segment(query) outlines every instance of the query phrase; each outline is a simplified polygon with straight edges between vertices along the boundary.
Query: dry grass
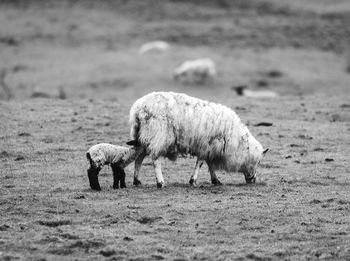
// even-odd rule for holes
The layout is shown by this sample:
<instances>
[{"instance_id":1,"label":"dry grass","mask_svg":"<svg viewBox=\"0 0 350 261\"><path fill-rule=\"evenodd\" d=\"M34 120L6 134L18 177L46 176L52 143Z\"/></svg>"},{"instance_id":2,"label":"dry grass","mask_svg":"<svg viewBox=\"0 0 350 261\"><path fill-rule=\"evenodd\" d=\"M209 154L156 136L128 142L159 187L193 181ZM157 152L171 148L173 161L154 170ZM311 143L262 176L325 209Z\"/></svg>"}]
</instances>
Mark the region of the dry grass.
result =
<instances>
[{"instance_id":1,"label":"dry grass","mask_svg":"<svg viewBox=\"0 0 350 261\"><path fill-rule=\"evenodd\" d=\"M91 8L86 0L83 5L34 5L27 8L7 4L0 9L0 68L8 71L5 80L14 97L10 101L0 100L0 212L0 260L94 260L98 259L119 260L251 260L350 259L350 220L349 175L350 105L348 100L350 77L344 68L344 57L341 44L326 49L327 41L340 43L349 35L344 31L337 31L335 38L322 26L331 19L318 14L321 3L310 0L304 6L298 0L289 7L263 6L251 0L245 7L233 2L233 7L191 4L192 12L186 12L190 6L183 2L156 2L148 7L131 1L121 6ZM127 167L127 189L113 190L111 170L106 167L100 175L102 192L92 192L87 184L85 150L100 141L123 145L129 139L128 109L139 96L154 90L179 91L225 104L235 110L261 143L271 149L259 168L259 179L256 185L246 185L241 174L218 173L223 186L211 186L206 167L201 170L197 187L189 187L188 182L195 165L194 159L179 159L176 163L164 161L164 176L167 186L160 190L156 189L153 170L146 159L141 175L142 187L132 186L132 166ZM208 56L218 63L219 76L213 86L183 86L171 80L172 69L183 60ZM239 97L232 91L231 86L245 84L254 90L268 89L279 93L281 98L257 100ZM172 52L140 56L137 52L141 43L158 38L172 40ZM341 13L329 25L347 28ZM47 94L46 98L29 98L34 92ZM295 32L297 45L291 41L290 31ZM272 126L255 126L260 122L271 122ZM327 6L322 5L322 14L328 14ZM316 30L312 37L302 38ZM314 10L310 20L308 10ZM273 35L260 32L279 32ZM306 33L299 28L308 28ZM323 38L316 32L323 32ZM291 31L283 30L289 26Z\"/></svg>"},{"instance_id":2,"label":"dry grass","mask_svg":"<svg viewBox=\"0 0 350 261\"><path fill-rule=\"evenodd\" d=\"M350 138L348 121L350 113L346 99L328 99L324 97L306 97L301 101L296 97L291 96L271 103L267 100L251 104L251 100L242 98L230 101L226 104L236 109L252 131L265 146L270 146L271 152L266 157L259 171L259 183L251 186L245 185L243 175L219 173L219 177L225 185L218 187L210 185L208 172L204 167L200 174L198 187L189 188L188 181L194 166L194 159L180 159L175 163L164 161L164 173L167 186L161 190L156 189L152 166L143 165L142 178L143 186L138 188L132 186L132 166L127 168L127 190L112 190L112 173L107 167L100 176L103 192L97 193L89 189L86 172L85 150L92 144L103 141L124 144L128 136L126 109L114 104L105 109L105 103L99 102L50 100L50 107L45 99L24 102L20 107L17 102L1 103L1 112L11 111L12 115L3 112L4 126L1 159L3 165L1 199L2 257L43 258L49 259L100 258L107 255L122 259L138 258L145 259L163 258L168 259L180 258L184 259L205 258L213 259L236 258L265 258L269 259L290 258L315 258L319 256L331 258L344 258L349 256L349 220L350 202L347 189L350 183L348 172L350 166L346 157L350 152L346 141ZM274 123L271 127L253 127L262 118ZM346 108L335 122L331 115L339 113L339 108ZM20 160L16 160L19 154L24 157ZM37 108L42 110L37 118ZM335 160L327 162L326 157Z\"/></svg>"}]
</instances>

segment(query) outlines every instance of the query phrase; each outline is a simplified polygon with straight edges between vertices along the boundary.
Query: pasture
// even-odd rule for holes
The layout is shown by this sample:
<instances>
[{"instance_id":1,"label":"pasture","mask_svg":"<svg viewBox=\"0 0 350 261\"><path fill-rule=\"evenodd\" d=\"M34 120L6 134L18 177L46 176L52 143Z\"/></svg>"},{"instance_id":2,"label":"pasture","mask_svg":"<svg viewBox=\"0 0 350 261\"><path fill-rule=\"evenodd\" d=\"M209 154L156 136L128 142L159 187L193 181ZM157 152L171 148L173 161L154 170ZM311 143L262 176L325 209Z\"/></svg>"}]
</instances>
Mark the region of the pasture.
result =
<instances>
[{"instance_id":1,"label":"pasture","mask_svg":"<svg viewBox=\"0 0 350 261\"><path fill-rule=\"evenodd\" d=\"M33 1L0 2L0 59L1 81L0 98L0 260L318 260L350 260L350 99L349 47L350 35L350 5L346 0L264 1L175 1L60 1ZM134 100L151 91L176 91L224 104L236 111L255 137L270 150L259 166L257 183L246 185L242 174L218 172L218 176L223 186L212 186L206 165L201 168L197 187L190 187L188 182L196 164L193 158L180 158L175 162L163 160L163 173L166 186L157 190L153 168L148 157L143 164L140 177L142 187L132 186L133 163L126 168L126 189L112 190L112 170L106 166L100 173L101 192L92 191L88 183L85 153L90 146L102 142L124 145L129 139L128 111ZM207 56L217 63L218 76L213 84L204 86L178 83L172 80L173 69L183 61ZM280 97L260 99L238 96L231 88L240 85L247 85L252 90L270 90L278 93ZM167 52L139 55L138 48L145 42L159 39L169 42L172 48ZM258 126L263 122L271 122L273 126Z\"/></svg>"}]
</instances>

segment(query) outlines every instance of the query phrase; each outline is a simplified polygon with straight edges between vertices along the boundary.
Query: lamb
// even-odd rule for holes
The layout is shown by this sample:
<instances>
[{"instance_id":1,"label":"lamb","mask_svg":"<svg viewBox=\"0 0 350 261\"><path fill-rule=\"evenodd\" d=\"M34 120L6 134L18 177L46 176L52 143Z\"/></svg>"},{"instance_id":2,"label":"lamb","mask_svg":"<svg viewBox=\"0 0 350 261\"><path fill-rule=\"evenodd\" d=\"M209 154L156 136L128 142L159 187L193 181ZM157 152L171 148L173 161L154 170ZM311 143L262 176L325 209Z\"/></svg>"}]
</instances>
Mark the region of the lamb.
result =
<instances>
[{"instance_id":1,"label":"lamb","mask_svg":"<svg viewBox=\"0 0 350 261\"><path fill-rule=\"evenodd\" d=\"M211 59L207 58L201 58L203 59L189 60L184 62L175 69L173 75L174 80L184 83L207 84L213 82L214 79L217 73L215 63Z\"/></svg>"},{"instance_id":2,"label":"lamb","mask_svg":"<svg viewBox=\"0 0 350 261\"><path fill-rule=\"evenodd\" d=\"M169 49L170 49L170 45L166 42L162 41L154 41L152 42L148 42L144 44L139 48L139 52L140 54L144 54L150 52L160 52L165 51Z\"/></svg>"},{"instance_id":3,"label":"lamb","mask_svg":"<svg viewBox=\"0 0 350 261\"><path fill-rule=\"evenodd\" d=\"M194 173L191 177L190 184L195 184L198 175L198 171L205 160L208 165L212 183L217 185L221 184L216 175L215 170L224 170L230 172L242 172L247 183L256 182L256 169L262 157L266 152L261 145L253 136L234 111L223 105L203 100L180 93L168 92L152 92L137 100L130 109L129 121L131 125L131 136L134 141L130 143L145 148L135 160L134 179L134 185L142 184L138 178L141 165L145 156L149 155L153 162L156 177L157 187L161 188L165 183L162 175L160 158L165 157L174 161L178 155L191 155L197 157L197 161Z\"/></svg>"},{"instance_id":4,"label":"lamb","mask_svg":"<svg viewBox=\"0 0 350 261\"><path fill-rule=\"evenodd\" d=\"M143 147L134 147L128 148L123 146L119 146L106 143L100 143L93 146L87 151L86 156L89 163L89 167L87 171L90 185L91 189L96 190L102 190L98 181L98 175L103 166L110 164L111 168L112 168L114 181L113 184L113 189L119 188L119 183L121 188L126 188L125 179L125 173L124 168L137 158L143 151Z\"/></svg>"}]
</instances>

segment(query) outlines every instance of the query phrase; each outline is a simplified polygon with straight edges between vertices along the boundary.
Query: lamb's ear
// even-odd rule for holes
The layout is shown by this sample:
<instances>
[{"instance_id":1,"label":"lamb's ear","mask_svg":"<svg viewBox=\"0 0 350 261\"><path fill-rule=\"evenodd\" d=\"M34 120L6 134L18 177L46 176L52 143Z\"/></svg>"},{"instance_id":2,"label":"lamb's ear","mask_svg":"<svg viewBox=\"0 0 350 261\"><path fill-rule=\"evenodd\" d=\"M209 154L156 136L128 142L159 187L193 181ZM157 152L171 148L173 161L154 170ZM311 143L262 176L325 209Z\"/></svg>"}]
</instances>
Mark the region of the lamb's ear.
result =
<instances>
[{"instance_id":1,"label":"lamb's ear","mask_svg":"<svg viewBox=\"0 0 350 261\"><path fill-rule=\"evenodd\" d=\"M270 148L268 148L266 149L262 152L263 157L264 155L265 157L266 152L269 151Z\"/></svg>"},{"instance_id":2,"label":"lamb's ear","mask_svg":"<svg viewBox=\"0 0 350 261\"><path fill-rule=\"evenodd\" d=\"M126 142L126 144L131 146L135 146L139 145L138 141L136 140L133 140Z\"/></svg>"}]
</instances>

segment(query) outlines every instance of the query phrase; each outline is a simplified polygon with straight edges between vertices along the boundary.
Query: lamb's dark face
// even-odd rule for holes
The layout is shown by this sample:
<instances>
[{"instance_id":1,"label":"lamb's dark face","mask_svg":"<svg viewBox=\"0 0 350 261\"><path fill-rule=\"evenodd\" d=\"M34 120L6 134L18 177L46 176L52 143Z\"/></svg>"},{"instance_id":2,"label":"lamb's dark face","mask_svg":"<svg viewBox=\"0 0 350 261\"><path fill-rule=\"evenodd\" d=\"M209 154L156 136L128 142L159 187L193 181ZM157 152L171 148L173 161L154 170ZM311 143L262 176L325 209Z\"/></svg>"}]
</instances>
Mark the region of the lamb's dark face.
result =
<instances>
[{"instance_id":1,"label":"lamb's dark face","mask_svg":"<svg viewBox=\"0 0 350 261\"><path fill-rule=\"evenodd\" d=\"M100 185L98 181L98 177L99 169L91 168L89 168L87 172L88 172L88 176L91 189L96 190L101 190L101 189Z\"/></svg>"}]
</instances>

